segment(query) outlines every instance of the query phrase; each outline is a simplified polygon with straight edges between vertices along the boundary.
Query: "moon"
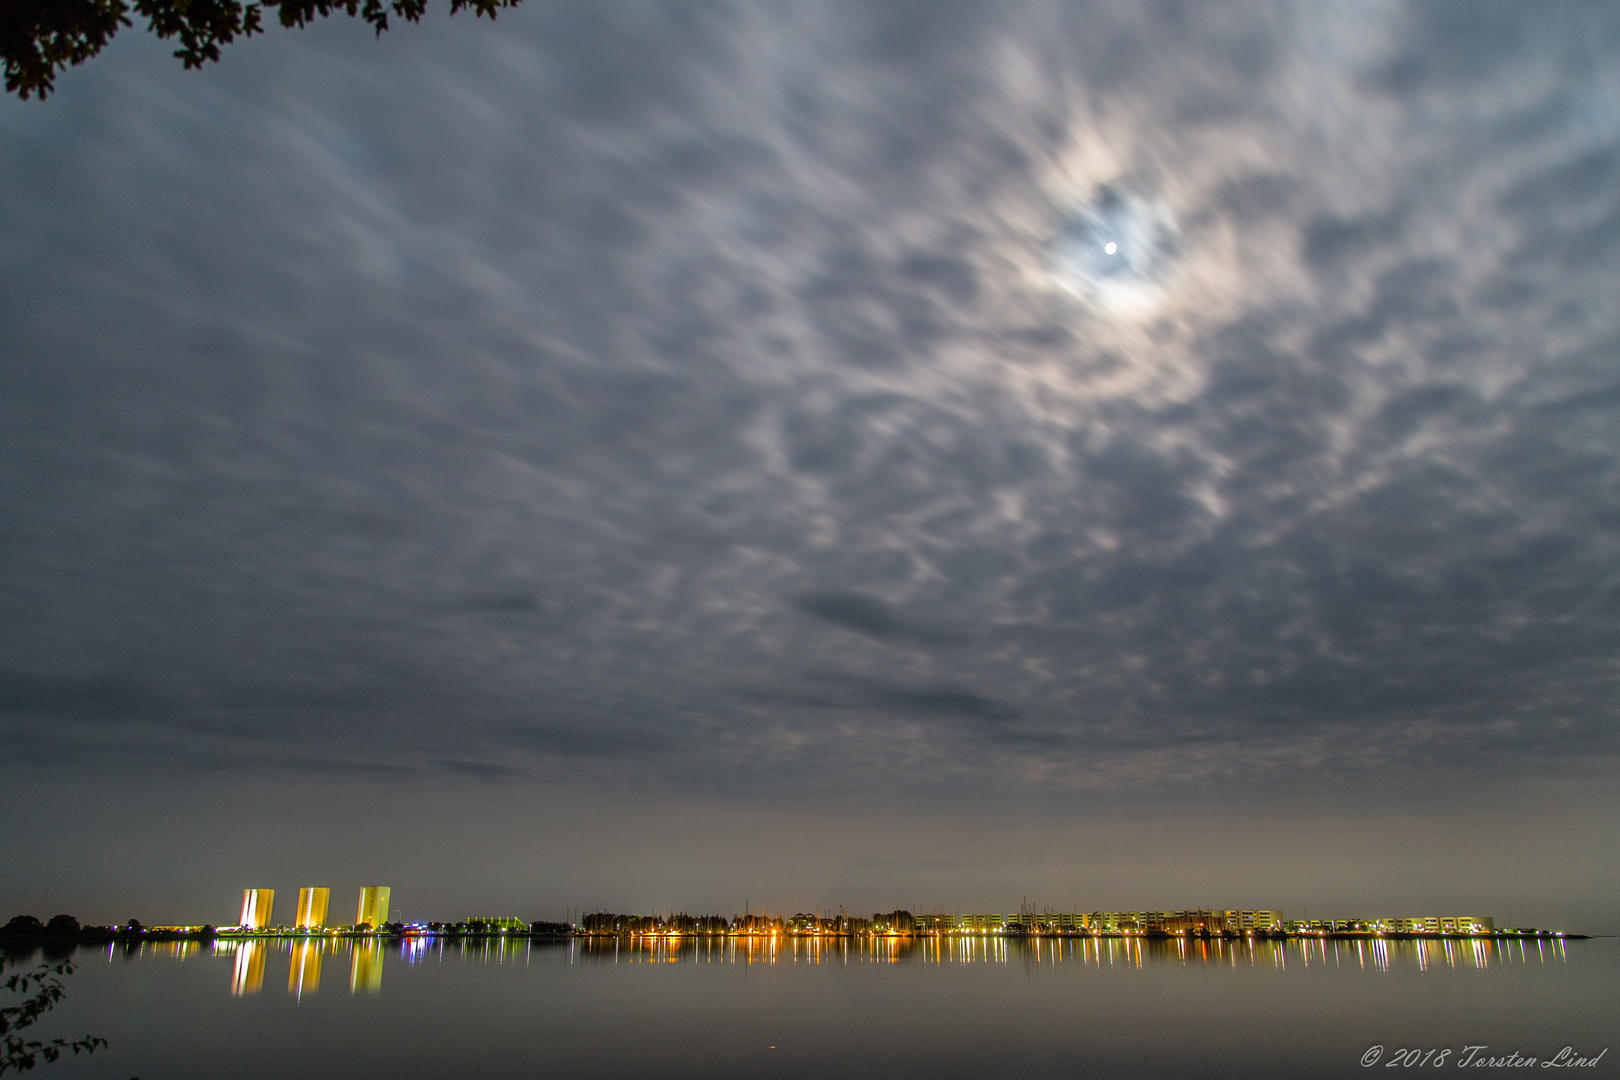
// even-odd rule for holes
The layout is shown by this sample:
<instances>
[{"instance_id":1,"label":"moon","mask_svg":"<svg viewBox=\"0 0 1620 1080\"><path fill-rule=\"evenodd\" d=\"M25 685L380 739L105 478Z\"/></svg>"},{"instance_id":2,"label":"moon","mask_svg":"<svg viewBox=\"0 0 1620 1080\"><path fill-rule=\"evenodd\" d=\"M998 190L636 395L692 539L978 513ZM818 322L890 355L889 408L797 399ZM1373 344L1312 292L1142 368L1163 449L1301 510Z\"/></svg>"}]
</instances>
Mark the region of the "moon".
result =
<instances>
[{"instance_id":1,"label":"moon","mask_svg":"<svg viewBox=\"0 0 1620 1080\"><path fill-rule=\"evenodd\" d=\"M1056 285L1096 308L1123 313L1156 306L1164 273L1174 254L1174 229L1167 214L1148 198L1107 184L1097 189L1089 200L1072 211L1064 225L1047 246L1048 271Z\"/></svg>"}]
</instances>

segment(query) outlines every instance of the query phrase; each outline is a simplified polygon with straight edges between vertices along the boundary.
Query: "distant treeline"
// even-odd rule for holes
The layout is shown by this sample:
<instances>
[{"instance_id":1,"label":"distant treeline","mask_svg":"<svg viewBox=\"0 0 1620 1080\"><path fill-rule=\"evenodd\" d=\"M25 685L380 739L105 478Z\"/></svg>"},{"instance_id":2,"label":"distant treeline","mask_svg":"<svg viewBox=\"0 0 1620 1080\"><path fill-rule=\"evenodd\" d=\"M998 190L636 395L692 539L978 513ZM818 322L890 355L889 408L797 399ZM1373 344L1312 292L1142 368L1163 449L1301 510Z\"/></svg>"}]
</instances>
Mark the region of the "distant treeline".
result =
<instances>
[{"instance_id":1,"label":"distant treeline","mask_svg":"<svg viewBox=\"0 0 1620 1080\"><path fill-rule=\"evenodd\" d=\"M557 935L572 935L575 927L565 922L542 921L525 921L507 918L497 919L482 919L477 918L458 923L432 922L425 924L430 933L484 935L503 932L546 936Z\"/></svg>"},{"instance_id":2,"label":"distant treeline","mask_svg":"<svg viewBox=\"0 0 1620 1080\"><path fill-rule=\"evenodd\" d=\"M105 939L123 935L144 933L145 929L137 920L131 920L124 926L83 925L72 915L59 914L44 922L32 915L20 915L12 917L0 930L0 937L15 939L43 938L62 939L94 938Z\"/></svg>"},{"instance_id":3,"label":"distant treeline","mask_svg":"<svg viewBox=\"0 0 1620 1080\"><path fill-rule=\"evenodd\" d=\"M871 916L749 913L728 919L720 915L590 913L577 926L566 922L524 920L514 917L475 917L462 921L307 929L194 926L144 926L135 919L122 926L81 925L72 915L56 915L46 923L31 915L17 915L0 928L0 942L27 947L29 942L194 940L208 941L222 935L231 938L319 934L411 936L415 935L565 937L580 933L597 936L799 935L915 935L990 934L1010 937L1091 934L1118 936L1285 937L1532 936L1582 936L1532 928L1496 929L1490 919L1419 919L1317 922L1271 920L1253 929L1235 923L1229 912L1164 912L1065 914L972 915L914 914L902 909Z\"/></svg>"},{"instance_id":4,"label":"distant treeline","mask_svg":"<svg viewBox=\"0 0 1620 1080\"><path fill-rule=\"evenodd\" d=\"M109 940L117 938L167 939L178 938L206 939L218 936L218 929L212 925L178 927L174 926L147 927L132 919L122 926L83 925L72 915L60 914L45 922L32 915L16 915L0 928L0 939L15 941L44 940ZM426 923L427 930L436 934L480 936L499 933L539 936L565 936L574 934L576 928L565 922L477 918L455 923ZM386 934L404 934L408 928L404 923L385 923L374 930ZM363 924L351 929L369 931L374 929Z\"/></svg>"},{"instance_id":5,"label":"distant treeline","mask_svg":"<svg viewBox=\"0 0 1620 1080\"><path fill-rule=\"evenodd\" d=\"M584 916L581 927L584 932L598 934L647 934L672 932L686 934L721 934L729 932L731 924L725 917L714 915L692 915L684 912L666 915L632 915L598 912Z\"/></svg>"},{"instance_id":6,"label":"distant treeline","mask_svg":"<svg viewBox=\"0 0 1620 1080\"><path fill-rule=\"evenodd\" d=\"M666 934L741 934L798 933L853 934L876 932L913 933L917 927L917 920L909 911L897 910L889 913L876 913L871 918L842 914L825 916L807 913L798 913L786 918L776 915L748 913L727 918L717 915L693 915L683 912L664 915L640 915L597 912L585 915L580 925L581 931L588 934L639 935Z\"/></svg>"}]
</instances>

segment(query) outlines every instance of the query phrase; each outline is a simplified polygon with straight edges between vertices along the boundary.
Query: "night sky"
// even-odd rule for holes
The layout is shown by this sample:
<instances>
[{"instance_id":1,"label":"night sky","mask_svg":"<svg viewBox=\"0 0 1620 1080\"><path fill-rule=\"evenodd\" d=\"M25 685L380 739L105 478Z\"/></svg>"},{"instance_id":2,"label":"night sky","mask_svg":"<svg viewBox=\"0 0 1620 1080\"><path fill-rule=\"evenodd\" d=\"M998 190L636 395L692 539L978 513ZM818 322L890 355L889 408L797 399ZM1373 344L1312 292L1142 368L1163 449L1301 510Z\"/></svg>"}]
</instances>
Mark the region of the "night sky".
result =
<instances>
[{"instance_id":1,"label":"night sky","mask_svg":"<svg viewBox=\"0 0 1620 1080\"><path fill-rule=\"evenodd\" d=\"M189 73L137 25L41 101L0 103L0 751L8 802L0 854L0 916L232 922L244 886L331 885L336 919L360 884L389 884L405 918L562 917L570 909L964 910L1281 907L1290 917L1480 913L1510 924L1620 931L1620 7L1598 3L569 3L529 0L494 23L444 11L382 36L349 18L229 45L220 64Z\"/></svg>"}]
</instances>

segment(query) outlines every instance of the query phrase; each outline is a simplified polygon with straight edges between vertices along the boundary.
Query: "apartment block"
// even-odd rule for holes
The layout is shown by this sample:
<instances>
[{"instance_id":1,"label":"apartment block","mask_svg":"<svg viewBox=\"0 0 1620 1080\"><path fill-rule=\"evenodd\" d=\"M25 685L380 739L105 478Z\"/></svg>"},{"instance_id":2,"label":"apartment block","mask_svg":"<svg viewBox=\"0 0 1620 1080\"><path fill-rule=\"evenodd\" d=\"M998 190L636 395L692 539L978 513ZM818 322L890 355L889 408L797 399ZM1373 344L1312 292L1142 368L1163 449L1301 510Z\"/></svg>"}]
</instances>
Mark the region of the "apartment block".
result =
<instances>
[{"instance_id":1,"label":"apartment block","mask_svg":"<svg viewBox=\"0 0 1620 1080\"><path fill-rule=\"evenodd\" d=\"M380 927L388 921L390 894L390 886L370 886L361 888L356 925L366 924L375 929Z\"/></svg>"},{"instance_id":2,"label":"apartment block","mask_svg":"<svg viewBox=\"0 0 1620 1080\"><path fill-rule=\"evenodd\" d=\"M300 889L295 922L296 927L302 929L318 929L325 927L329 906L330 890L325 887L307 887Z\"/></svg>"},{"instance_id":3,"label":"apartment block","mask_svg":"<svg viewBox=\"0 0 1620 1080\"><path fill-rule=\"evenodd\" d=\"M238 925L251 929L262 929L270 926L273 904L274 890L249 888L244 890L242 908Z\"/></svg>"}]
</instances>

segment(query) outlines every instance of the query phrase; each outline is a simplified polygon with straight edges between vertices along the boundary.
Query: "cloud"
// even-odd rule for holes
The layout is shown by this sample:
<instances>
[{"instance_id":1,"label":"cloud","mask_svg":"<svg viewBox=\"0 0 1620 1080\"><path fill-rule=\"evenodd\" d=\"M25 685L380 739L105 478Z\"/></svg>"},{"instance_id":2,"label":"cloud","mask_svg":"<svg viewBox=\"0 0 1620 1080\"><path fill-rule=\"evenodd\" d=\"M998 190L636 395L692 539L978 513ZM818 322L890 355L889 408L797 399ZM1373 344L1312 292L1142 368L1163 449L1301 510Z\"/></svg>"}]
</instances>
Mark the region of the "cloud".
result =
<instances>
[{"instance_id":1,"label":"cloud","mask_svg":"<svg viewBox=\"0 0 1620 1080\"><path fill-rule=\"evenodd\" d=\"M134 678L113 676L71 677L5 670L0 670L0 715L47 718L68 716L102 720L135 720L163 713L176 707L176 699Z\"/></svg>"},{"instance_id":2,"label":"cloud","mask_svg":"<svg viewBox=\"0 0 1620 1080\"><path fill-rule=\"evenodd\" d=\"M1017 791L1199 781L1263 790L1295 778L1458 767L1557 769L1614 756L1620 389L1612 288L1620 235L1618 25L1608 10L1467 4L1113 9L1032 1L1010 5L749 7L524 5L496 26L441 20L375 42L340 22L242 44L209 72L181 72L155 43L135 43L65 77L52 101L0 110L0 638L7 724L62 722L82 747L160 744L183 759L544 775L585 767L626 785L664 768L694 787L938 783ZM1052 244L1108 190L1149 208L1175 254L1147 267L1152 304L1110 306L1062 287Z\"/></svg>"},{"instance_id":3,"label":"cloud","mask_svg":"<svg viewBox=\"0 0 1620 1080\"><path fill-rule=\"evenodd\" d=\"M960 633L914 620L901 613L895 606L880 598L856 591L827 590L803 594L794 601L800 610L827 623L881 640L901 639L929 645L956 643L964 639Z\"/></svg>"}]
</instances>

